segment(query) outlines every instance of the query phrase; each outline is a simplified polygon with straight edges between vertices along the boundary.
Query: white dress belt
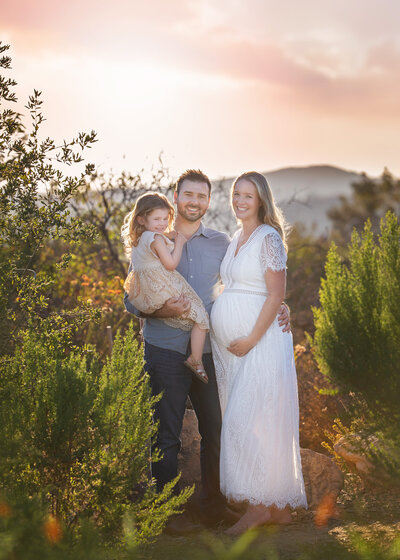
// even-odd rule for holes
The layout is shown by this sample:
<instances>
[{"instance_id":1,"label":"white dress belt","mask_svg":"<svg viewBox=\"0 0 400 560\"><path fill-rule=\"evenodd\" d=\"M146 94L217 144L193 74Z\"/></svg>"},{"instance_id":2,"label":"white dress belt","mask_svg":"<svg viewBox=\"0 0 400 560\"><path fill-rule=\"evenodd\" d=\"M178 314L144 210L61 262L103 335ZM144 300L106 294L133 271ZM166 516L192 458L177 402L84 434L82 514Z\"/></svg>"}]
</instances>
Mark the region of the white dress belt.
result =
<instances>
[{"instance_id":1,"label":"white dress belt","mask_svg":"<svg viewBox=\"0 0 400 560\"><path fill-rule=\"evenodd\" d=\"M234 288L224 288L223 294L224 293L239 293L253 295L257 295L267 297L268 293L265 291L257 291L249 290Z\"/></svg>"}]
</instances>

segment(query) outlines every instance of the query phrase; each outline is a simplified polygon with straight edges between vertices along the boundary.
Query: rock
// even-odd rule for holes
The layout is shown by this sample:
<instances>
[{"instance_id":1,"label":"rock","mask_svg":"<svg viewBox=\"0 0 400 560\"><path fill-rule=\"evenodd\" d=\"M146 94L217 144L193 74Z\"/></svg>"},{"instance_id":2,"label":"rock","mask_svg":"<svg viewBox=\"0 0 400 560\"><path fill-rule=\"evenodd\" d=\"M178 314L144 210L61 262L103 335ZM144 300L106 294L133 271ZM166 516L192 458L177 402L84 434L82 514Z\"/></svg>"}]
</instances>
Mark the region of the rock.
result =
<instances>
[{"instance_id":1,"label":"rock","mask_svg":"<svg viewBox=\"0 0 400 560\"><path fill-rule=\"evenodd\" d=\"M377 451L386 451L386 454L390 456L390 449L386 446L375 436L370 436L365 440L358 434L349 434L341 438L334 446L335 452L347 462L350 466L354 468L359 476L365 481L374 485L384 484L391 480L389 473L385 472L383 468L376 465L367 457L371 449Z\"/></svg>"},{"instance_id":2,"label":"rock","mask_svg":"<svg viewBox=\"0 0 400 560\"><path fill-rule=\"evenodd\" d=\"M178 457L178 469L181 473L180 486L182 487L196 485L195 494L197 496L201 489L200 449L200 436L198 430L198 425L197 418L193 409L186 409L183 424L181 436L182 447Z\"/></svg>"},{"instance_id":3,"label":"rock","mask_svg":"<svg viewBox=\"0 0 400 560\"><path fill-rule=\"evenodd\" d=\"M348 441L346 437L342 437L334 446L334 451L341 457L349 464L354 467L360 476L368 478L370 473L374 470L374 465L358 450L356 451L353 445Z\"/></svg>"},{"instance_id":4,"label":"rock","mask_svg":"<svg viewBox=\"0 0 400 560\"><path fill-rule=\"evenodd\" d=\"M343 486L344 478L343 474L339 467L327 456L309 449L301 449L301 458L303 475L309 510L315 510L325 497L329 495L336 500Z\"/></svg>"},{"instance_id":5,"label":"rock","mask_svg":"<svg viewBox=\"0 0 400 560\"><path fill-rule=\"evenodd\" d=\"M337 465L328 457L320 453L307 449L301 449L302 468L309 509L314 510L321 503L324 497L328 495L332 497L336 500L343 486L343 474ZM197 496L200 490L201 481L200 460L200 437L198 431L197 419L193 410L186 409L181 437L182 443L182 447L179 457L179 469L182 474L181 481L182 486L189 486L195 483L196 487L195 493Z\"/></svg>"}]
</instances>

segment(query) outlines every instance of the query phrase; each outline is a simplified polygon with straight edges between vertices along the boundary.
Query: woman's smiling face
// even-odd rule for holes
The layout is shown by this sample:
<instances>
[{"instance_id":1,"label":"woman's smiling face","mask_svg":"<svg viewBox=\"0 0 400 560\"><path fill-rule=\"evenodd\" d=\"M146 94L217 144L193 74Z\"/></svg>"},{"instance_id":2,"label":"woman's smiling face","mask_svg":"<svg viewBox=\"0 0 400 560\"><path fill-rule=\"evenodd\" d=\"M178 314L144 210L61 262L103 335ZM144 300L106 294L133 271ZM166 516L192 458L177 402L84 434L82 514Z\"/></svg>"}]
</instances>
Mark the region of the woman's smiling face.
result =
<instances>
[{"instance_id":1,"label":"woman's smiling face","mask_svg":"<svg viewBox=\"0 0 400 560\"><path fill-rule=\"evenodd\" d=\"M238 220L242 220L257 219L259 209L262 204L260 197L259 197L257 189L253 183L245 179L241 179L236 184L232 193L232 206Z\"/></svg>"}]
</instances>

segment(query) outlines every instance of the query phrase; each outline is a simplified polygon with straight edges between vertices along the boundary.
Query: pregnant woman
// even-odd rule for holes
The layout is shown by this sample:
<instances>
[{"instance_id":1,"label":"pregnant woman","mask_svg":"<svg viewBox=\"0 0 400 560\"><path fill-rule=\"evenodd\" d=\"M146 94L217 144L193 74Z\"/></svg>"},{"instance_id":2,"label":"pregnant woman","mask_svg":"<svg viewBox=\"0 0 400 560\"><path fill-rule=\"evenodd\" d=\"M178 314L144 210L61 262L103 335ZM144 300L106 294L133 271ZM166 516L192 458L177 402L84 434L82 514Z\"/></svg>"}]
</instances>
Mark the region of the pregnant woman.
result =
<instances>
[{"instance_id":1,"label":"pregnant woman","mask_svg":"<svg viewBox=\"0 0 400 560\"><path fill-rule=\"evenodd\" d=\"M291 520L290 507L307 506L301 467L299 443L299 421L297 383L291 333L284 333L278 323L276 315L285 294L286 274L286 249L284 220L279 209L275 205L269 185L263 175L249 171L236 179L232 189L232 207L241 227L234 237L221 264L221 274L224 290L213 306L211 317L213 354L223 417L220 466L221 491L230 501L245 502L249 505L240 520L226 532L235 536L250 528L270 522L287 523Z\"/></svg>"}]
</instances>

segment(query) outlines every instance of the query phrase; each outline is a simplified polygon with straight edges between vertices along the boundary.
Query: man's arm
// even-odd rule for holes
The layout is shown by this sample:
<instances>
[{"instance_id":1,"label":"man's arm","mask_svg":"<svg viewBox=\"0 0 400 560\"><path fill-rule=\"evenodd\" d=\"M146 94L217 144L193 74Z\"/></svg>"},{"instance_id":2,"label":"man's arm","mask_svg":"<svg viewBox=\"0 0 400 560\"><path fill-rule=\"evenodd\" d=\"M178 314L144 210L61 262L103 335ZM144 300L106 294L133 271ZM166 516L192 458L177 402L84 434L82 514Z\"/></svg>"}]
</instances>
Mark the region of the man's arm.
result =
<instances>
[{"instance_id":1,"label":"man's arm","mask_svg":"<svg viewBox=\"0 0 400 560\"><path fill-rule=\"evenodd\" d=\"M139 319L141 315L141 314L139 310L129 301L127 292L124 292L124 296L123 300L126 311L137 316Z\"/></svg>"},{"instance_id":2,"label":"man's arm","mask_svg":"<svg viewBox=\"0 0 400 560\"><path fill-rule=\"evenodd\" d=\"M140 318L167 318L176 317L184 314L190 310L190 304L189 299L182 295L178 297L172 298L166 301L162 307L151 314L145 314L141 312L128 300L128 295L125 291L124 298L124 304L125 308L128 312L133 314Z\"/></svg>"}]
</instances>

